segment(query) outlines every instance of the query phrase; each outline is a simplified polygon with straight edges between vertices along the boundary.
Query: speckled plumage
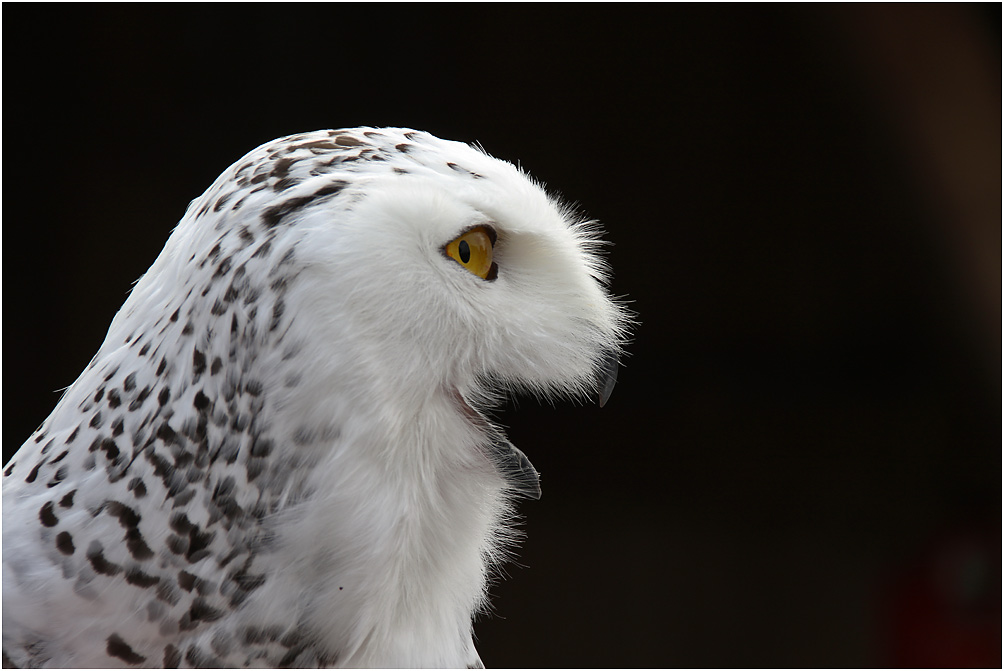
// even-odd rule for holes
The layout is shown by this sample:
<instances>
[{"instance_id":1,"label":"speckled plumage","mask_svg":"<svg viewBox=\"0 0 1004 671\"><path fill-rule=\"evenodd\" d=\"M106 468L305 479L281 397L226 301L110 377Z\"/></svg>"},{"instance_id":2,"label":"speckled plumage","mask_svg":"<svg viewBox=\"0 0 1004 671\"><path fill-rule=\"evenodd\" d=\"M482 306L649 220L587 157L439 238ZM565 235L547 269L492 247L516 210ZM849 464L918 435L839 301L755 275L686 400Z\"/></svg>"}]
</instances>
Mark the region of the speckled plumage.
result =
<instances>
[{"instance_id":1,"label":"speckled plumage","mask_svg":"<svg viewBox=\"0 0 1004 671\"><path fill-rule=\"evenodd\" d=\"M3 472L3 643L5 660L21 666L478 666L470 618L484 603L486 578L504 552L513 496L539 496L536 471L482 414L504 389L520 389L544 395L581 395L610 379L625 333L625 312L607 296L593 228L574 220L516 168L462 144L405 129L356 129L304 133L265 144L234 164L191 206L160 255L116 316L97 355ZM497 277L478 278L444 253L444 245L472 226L489 226L496 234Z\"/></svg>"}]
</instances>

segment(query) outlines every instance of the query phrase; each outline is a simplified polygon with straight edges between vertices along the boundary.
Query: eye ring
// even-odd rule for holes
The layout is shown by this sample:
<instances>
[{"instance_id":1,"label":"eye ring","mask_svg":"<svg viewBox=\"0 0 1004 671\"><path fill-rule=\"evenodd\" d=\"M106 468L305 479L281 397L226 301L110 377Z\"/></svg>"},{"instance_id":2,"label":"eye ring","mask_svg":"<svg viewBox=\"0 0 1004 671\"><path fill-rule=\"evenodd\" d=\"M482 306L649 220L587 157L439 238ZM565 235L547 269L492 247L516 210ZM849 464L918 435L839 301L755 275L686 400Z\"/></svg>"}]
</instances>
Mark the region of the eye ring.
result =
<instances>
[{"instance_id":1,"label":"eye ring","mask_svg":"<svg viewBox=\"0 0 1004 671\"><path fill-rule=\"evenodd\" d=\"M493 258L493 249L498 235L490 225L478 225L466 229L456 238L446 244L442 249L443 254L456 262L467 271L487 281L493 281L497 278L498 267Z\"/></svg>"}]
</instances>

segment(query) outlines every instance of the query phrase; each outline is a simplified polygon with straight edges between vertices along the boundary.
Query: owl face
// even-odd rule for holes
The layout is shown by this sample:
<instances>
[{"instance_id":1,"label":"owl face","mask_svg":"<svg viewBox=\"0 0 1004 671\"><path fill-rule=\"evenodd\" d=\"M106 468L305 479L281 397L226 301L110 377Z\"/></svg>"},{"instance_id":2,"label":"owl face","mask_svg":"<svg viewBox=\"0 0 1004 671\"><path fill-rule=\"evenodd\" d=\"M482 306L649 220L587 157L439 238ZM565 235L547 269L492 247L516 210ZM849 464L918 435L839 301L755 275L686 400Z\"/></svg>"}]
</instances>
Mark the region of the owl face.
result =
<instances>
[{"instance_id":1,"label":"owl face","mask_svg":"<svg viewBox=\"0 0 1004 671\"><path fill-rule=\"evenodd\" d=\"M328 313L328 319L351 322L350 332L393 360L386 374L421 385L471 390L486 381L543 395L592 393L598 372L623 340L624 312L604 291L605 267L597 252L596 228L575 220L515 167L485 155L465 145L427 137L430 146L397 158L423 162L401 170L360 175L339 200L304 212L293 226L303 236L297 252L304 269L305 301Z\"/></svg>"}]
</instances>

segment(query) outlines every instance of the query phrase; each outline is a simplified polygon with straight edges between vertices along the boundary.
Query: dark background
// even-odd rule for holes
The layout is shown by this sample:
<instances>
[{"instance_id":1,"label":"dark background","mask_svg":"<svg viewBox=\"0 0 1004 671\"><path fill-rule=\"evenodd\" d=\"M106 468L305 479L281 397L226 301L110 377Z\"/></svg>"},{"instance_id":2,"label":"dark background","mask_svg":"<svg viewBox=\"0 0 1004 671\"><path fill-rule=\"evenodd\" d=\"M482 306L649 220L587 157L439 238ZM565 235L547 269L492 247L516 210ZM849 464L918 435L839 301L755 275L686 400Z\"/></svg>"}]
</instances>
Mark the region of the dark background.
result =
<instances>
[{"instance_id":1,"label":"dark background","mask_svg":"<svg viewBox=\"0 0 1004 671\"><path fill-rule=\"evenodd\" d=\"M475 627L487 666L999 666L1001 662L1001 303L1000 4L976 6L372 5L4 6L4 462L37 427L96 350L131 285L152 263L184 209L232 162L262 142L293 132L360 125L401 125L483 145L493 155L516 162L607 226L616 293L629 299L641 322L614 397L606 408L521 401L502 415L512 437L543 474L543 499L521 505L527 536L507 577L493 587L495 614Z\"/></svg>"}]
</instances>

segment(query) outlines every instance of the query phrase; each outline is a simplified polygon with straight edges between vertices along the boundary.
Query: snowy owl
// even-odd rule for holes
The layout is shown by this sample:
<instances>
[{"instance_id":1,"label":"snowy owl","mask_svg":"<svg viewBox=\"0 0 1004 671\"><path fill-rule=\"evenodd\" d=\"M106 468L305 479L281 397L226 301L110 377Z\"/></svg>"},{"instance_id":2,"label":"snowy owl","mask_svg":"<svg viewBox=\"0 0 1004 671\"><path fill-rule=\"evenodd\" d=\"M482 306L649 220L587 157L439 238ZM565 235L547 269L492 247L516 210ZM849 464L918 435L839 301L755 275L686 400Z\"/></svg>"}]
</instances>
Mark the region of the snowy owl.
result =
<instances>
[{"instance_id":1,"label":"snowy owl","mask_svg":"<svg viewBox=\"0 0 1004 671\"><path fill-rule=\"evenodd\" d=\"M303 133L264 144L227 169L188 210L152 267L136 284L91 362L3 471L3 650L7 665L68 667L287 666L480 667L472 636L472 617L485 606L487 581L507 550L515 496L539 497L538 473L485 414L510 390L568 399L610 395L629 320L623 307L610 297L596 227L575 218L519 169L469 146L407 129L360 128Z\"/></svg>"}]
</instances>

